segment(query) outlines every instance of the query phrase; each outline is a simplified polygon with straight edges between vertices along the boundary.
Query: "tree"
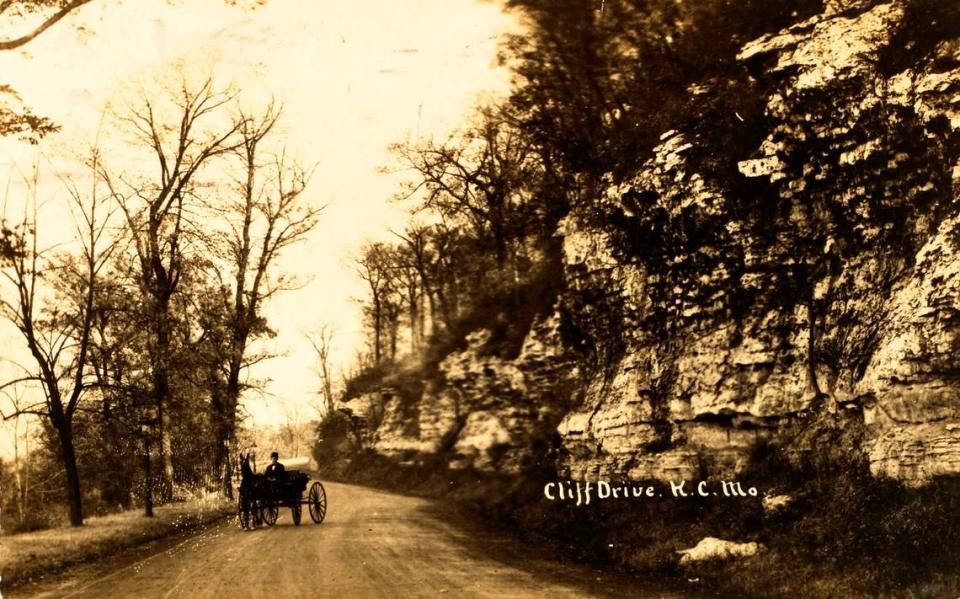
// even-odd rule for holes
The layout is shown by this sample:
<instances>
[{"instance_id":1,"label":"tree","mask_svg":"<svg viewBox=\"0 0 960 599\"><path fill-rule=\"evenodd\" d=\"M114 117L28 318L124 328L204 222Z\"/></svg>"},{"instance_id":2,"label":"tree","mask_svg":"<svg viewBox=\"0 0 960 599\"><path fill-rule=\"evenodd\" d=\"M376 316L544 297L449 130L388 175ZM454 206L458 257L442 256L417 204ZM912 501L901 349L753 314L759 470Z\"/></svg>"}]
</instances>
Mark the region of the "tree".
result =
<instances>
[{"instance_id":1,"label":"tree","mask_svg":"<svg viewBox=\"0 0 960 599\"><path fill-rule=\"evenodd\" d=\"M415 223L408 226L403 233L393 232L403 243L401 247L390 251L395 265L390 269L393 276L398 279L396 288L405 288L408 302L411 291L408 268L415 270L420 282L419 296L426 298L430 314L431 333L453 330L467 296L481 288L494 265L489 262L489 247L478 247L474 239L467 236L459 228L448 226L443 222L429 225ZM473 285L463 285L464 280L472 281Z\"/></svg>"},{"instance_id":2,"label":"tree","mask_svg":"<svg viewBox=\"0 0 960 599\"><path fill-rule=\"evenodd\" d=\"M317 373L321 380L321 392L323 396L323 416L333 413L334 399L333 388L334 384L330 361L330 353L332 345L334 330L331 325L324 323L319 326L315 332L306 335L315 352L317 360Z\"/></svg>"},{"instance_id":3,"label":"tree","mask_svg":"<svg viewBox=\"0 0 960 599\"><path fill-rule=\"evenodd\" d=\"M0 51L11 51L19 49L28 44L66 17L78 11L94 0L0 0L0 21L11 21L6 27L18 27L24 20L28 21L26 28L12 35L0 39ZM13 87L0 81L0 137L14 135L31 144L37 144L45 135L58 131L60 127L48 118L34 114ZM10 242L7 226L0 224L0 259L6 254ZM239 0L224 0L228 4L246 4L252 8L262 5L267 0L252 0L243 3Z\"/></svg>"},{"instance_id":4,"label":"tree","mask_svg":"<svg viewBox=\"0 0 960 599\"><path fill-rule=\"evenodd\" d=\"M96 476L102 498L113 505L130 503L137 465L130 457L132 451L143 454L138 462L143 471L143 495L146 511L151 512L149 492L153 487L152 467L146 463L151 457L146 451L151 442L152 403L150 399L150 384L146 329L149 322L144 316L138 293L129 286L123 273L107 271L99 288L91 339L91 363L98 399L98 418L90 424L96 431L96 450L99 455L113 456L100 464Z\"/></svg>"},{"instance_id":5,"label":"tree","mask_svg":"<svg viewBox=\"0 0 960 599\"><path fill-rule=\"evenodd\" d=\"M180 285L186 262L185 249L194 244L199 225L191 219L198 204L197 187L201 168L214 158L231 154L244 142L238 134L244 125L239 118L216 123L225 108L234 98L233 94L217 90L211 79L195 87L183 80L177 90L167 89L158 99L144 92L137 106L132 106L118 119L128 126L137 143L151 154L157 165L157 175L134 178L102 171L126 219L126 231L132 250L136 284L149 317L151 381L151 395L157 413L165 482L169 488L174 479L173 452L169 432L171 422L167 404L170 397L173 321L171 306Z\"/></svg>"},{"instance_id":6,"label":"tree","mask_svg":"<svg viewBox=\"0 0 960 599\"><path fill-rule=\"evenodd\" d=\"M419 224L410 224L402 234L395 232L393 233L404 242L406 248L404 252L405 262L416 271L419 279L419 293L421 301L424 296L428 304L431 320L431 331L436 331L437 327L438 301L445 321L449 325L449 313L443 289L433 275L435 270L434 266L435 254L432 250L430 240L430 228ZM419 312L421 322L419 326L419 335L422 340L425 334L424 317L422 308Z\"/></svg>"},{"instance_id":7,"label":"tree","mask_svg":"<svg viewBox=\"0 0 960 599\"><path fill-rule=\"evenodd\" d=\"M411 354L416 354L421 346L424 334L423 301L423 295L420 272L417 266L417 260L408 244L403 244L395 247L392 253L393 261L393 268L396 273L400 294L406 304L407 314L407 323L409 327L410 347Z\"/></svg>"},{"instance_id":8,"label":"tree","mask_svg":"<svg viewBox=\"0 0 960 599\"><path fill-rule=\"evenodd\" d=\"M367 284L370 292L369 303L365 308L365 314L370 321L371 331L371 343L373 351L373 365L380 365L383 360L383 344L385 333L389 333L389 316L392 312L390 305L392 301L391 295L394 291L393 273L390 266L390 245L380 242L366 244L362 249L360 257L356 261L356 269L359 275Z\"/></svg>"},{"instance_id":9,"label":"tree","mask_svg":"<svg viewBox=\"0 0 960 599\"><path fill-rule=\"evenodd\" d=\"M672 0L621 0L603 3L577 0L508 0L505 5L527 24L524 33L510 35L501 53L501 61L513 70L513 92L501 107L503 117L513 123L536 147L550 184L563 190L564 199L574 205L595 202L606 175L620 181L634 172L661 135L682 120L689 108L689 85L729 77L738 67L734 56L745 42L788 25L820 10L823 3L807 0L785 3L763 2L759 0L679 2Z\"/></svg>"},{"instance_id":10,"label":"tree","mask_svg":"<svg viewBox=\"0 0 960 599\"><path fill-rule=\"evenodd\" d=\"M74 417L90 381L89 373L90 343L97 293L101 273L117 244L106 235L111 213L105 211L106 196L102 195L99 177L99 153L94 149L90 162L92 177L90 195L84 195L72 182L68 182L69 199L77 214L77 240L81 249L79 256L55 255L38 247L36 188L38 175L29 183L33 193L32 212L28 212L23 225L17 232L15 256L2 272L13 297L0 300L3 316L15 326L33 361L32 367L24 366L24 375L4 383L3 388L29 383L40 388L43 401L15 405L11 414L4 414L4 419L21 414L32 414L44 418L56 433L64 474L71 526L80 526L83 522L82 500L73 429Z\"/></svg>"},{"instance_id":11,"label":"tree","mask_svg":"<svg viewBox=\"0 0 960 599\"><path fill-rule=\"evenodd\" d=\"M231 157L239 163L241 176L234 182L232 199L216 198L217 202L209 202L207 207L225 226L208 235L207 243L217 263L212 265L219 280L220 266L226 266L232 277L219 283L229 292L222 307L224 332L215 350L216 363L225 380L222 398L215 391L212 397L213 412L217 421L215 428L217 443L215 468L228 474L224 482L225 492L229 488L228 447L234 442L237 422L237 407L242 390L241 373L254 362L248 350L252 339L269 331L260 311L263 304L279 292L294 288L293 281L283 276L274 276L275 265L285 249L302 240L315 226L323 208L311 206L304 195L310 177L302 166L290 161L284 151L271 155L267 144L282 111L272 102L261 115L256 117L241 113L237 117L239 141L231 151Z\"/></svg>"},{"instance_id":12,"label":"tree","mask_svg":"<svg viewBox=\"0 0 960 599\"><path fill-rule=\"evenodd\" d=\"M30 471L26 466L30 455L31 423L30 417L20 414L15 414L9 419L12 420L11 433L13 456L13 474L16 486L16 494L15 501L17 509L18 520L22 523L27 516L30 486ZM22 404L18 389L13 388L11 392L4 393L14 406ZM4 420L4 425L9 421Z\"/></svg>"},{"instance_id":13,"label":"tree","mask_svg":"<svg viewBox=\"0 0 960 599\"><path fill-rule=\"evenodd\" d=\"M489 114L483 114L478 126L467 129L461 136L439 145L430 139L414 146L398 144L391 147L404 165L415 172L416 179L408 184L404 199L415 198L421 200L417 210L429 210L455 225L469 227L478 241L487 245L495 255L498 269L504 268L510 255L512 240L524 231L524 205L527 199L527 183L536 178L537 164L530 144L520 132Z\"/></svg>"}]
</instances>

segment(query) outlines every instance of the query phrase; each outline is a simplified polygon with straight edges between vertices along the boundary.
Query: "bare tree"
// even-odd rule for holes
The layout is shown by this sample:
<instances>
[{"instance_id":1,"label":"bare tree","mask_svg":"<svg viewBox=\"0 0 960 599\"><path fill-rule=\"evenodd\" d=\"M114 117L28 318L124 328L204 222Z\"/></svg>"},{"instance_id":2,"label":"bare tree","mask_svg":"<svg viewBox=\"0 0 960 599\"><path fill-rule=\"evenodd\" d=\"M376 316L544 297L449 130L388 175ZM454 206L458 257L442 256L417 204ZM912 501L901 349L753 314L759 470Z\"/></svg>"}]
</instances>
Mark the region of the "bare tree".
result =
<instances>
[{"instance_id":1,"label":"bare tree","mask_svg":"<svg viewBox=\"0 0 960 599\"><path fill-rule=\"evenodd\" d=\"M394 273L395 284L399 295L401 296L406 308L406 319L409 331L410 351L412 355L417 353L423 336L423 325L421 317L422 291L421 279L417 265L417 259L409 245L403 244L393 247L390 254L392 261L391 268Z\"/></svg>"},{"instance_id":2,"label":"bare tree","mask_svg":"<svg viewBox=\"0 0 960 599\"><path fill-rule=\"evenodd\" d=\"M13 469L16 486L16 502L18 518L22 523L27 513L27 503L29 499L30 482L29 477L29 469L25 467L24 457L30 458L31 421L32 415L14 414L11 419L12 425L8 424L8 420L3 421L11 430L11 442L13 453ZM14 387L9 390L5 390L4 394L12 405L16 406L24 404L20 395L20 389ZM21 424L23 424L23 430L21 433Z\"/></svg>"},{"instance_id":3,"label":"bare tree","mask_svg":"<svg viewBox=\"0 0 960 599\"><path fill-rule=\"evenodd\" d=\"M184 248L189 245L197 224L191 221L198 203L196 192L200 169L213 158L231 153L244 143L239 133L244 125L242 119L217 124L216 119L234 98L232 94L217 90L212 80L208 79L198 86L192 87L184 80L176 90L166 90L162 97L168 105L145 91L138 103L118 118L130 128L137 143L148 150L157 163L157 176L138 179L104 174L126 218L127 231L133 251L137 285L150 318L152 386L151 394L157 413L162 458L166 486L170 487L174 479L173 451L169 431L171 423L169 410L172 338L171 300L178 291L186 262Z\"/></svg>"},{"instance_id":4,"label":"bare tree","mask_svg":"<svg viewBox=\"0 0 960 599\"><path fill-rule=\"evenodd\" d=\"M433 259L429 246L429 229L422 225L412 224L402 233L392 232L406 244L406 252L407 262L416 272L419 278L420 293L419 302L422 307L418 309L419 323L419 336L421 340L425 337L424 312L422 306L424 297L428 303L432 326L431 330L436 330L437 302L439 297L442 306L446 306L443 291L436 283L431 274L431 263Z\"/></svg>"},{"instance_id":5,"label":"bare tree","mask_svg":"<svg viewBox=\"0 0 960 599\"><path fill-rule=\"evenodd\" d=\"M431 326L431 332L436 332L441 324L449 331L458 314L458 290L456 267L453 251L459 240L459 233L443 224L430 225L412 224L402 233L393 233L405 243L405 260L418 274L421 288L420 295L425 296L429 307Z\"/></svg>"},{"instance_id":6,"label":"bare tree","mask_svg":"<svg viewBox=\"0 0 960 599\"><path fill-rule=\"evenodd\" d=\"M383 360L383 342L388 325L389 297L392 292L392 278L393 274L390 269L390 247L381 242L366 244L362 249L360 257L356 261L356 270L361 278L367 283L370 292L369 303L365 308L365 312L370 321L371 331L371 343L373 351L373 365L380 365Z\"/></svg>"},{"instance_id":7,"label":"bare tree","mask_svg":"<svg viewBox=\"0 0 960 599\"><path fill-rule=\"evenodd\" d=\"M460 137L439 145L431 140L416 145L395 144L392 149L406 167L416 173L416 180L408 184L403 199L420 198L420 209L431 210L456 224L469 226L478 241L489 244L495 255L498 268L504 268L511 253L511 242L525 226L526 215L523 209L528 197L527 187L538 167L532 145L517 130L489 115L481 115L479 125L469 129Z\"/></svg>"},{"instance_id":8,"label":"bare tree","mask_svg":"<svg viewBox=\"0 0 960 599\"><path fill-rule=\"evenodd\" d=\"M70 181L66 182L75 219L77 240L81 249L78 256L56 254L38 247L37 190L37 170L29 184L32 197L24 223L18 232L16 254L1 272L11 293L0 300L1 314L16 327L32 359L32 366L23 366L24 375L5 382L0 389L27 384L39 388L43 397L42 402L15 402L12 412L3 414L5 419L24 414L31 414L44 418L56 433L63 465L71 526L80 526L83 522L82 500L73 431L74 416L89 384L88 362L95 301L102 271L117 243L105 235L110 215L105 209L98 178L99 154L95 149L90 162L92 178L89 194L84 194Z\"/></svg>"},{"instance_id":9,"label":"bare tree","mask_svg":"<svg viewBox=\"0 0 960 599\"><path fill-rule=\"evenodd\" d=\"M334 387L333 375L331 371L330 356L334 331L331 325L324 323L319 326L316 331L305 335L316 353L317 363L316 369L321 381L321 392L323 396L323 415L332 414L334 403L333 385Z\"/></svg>"},{"instance_id":10,"label":"bare tree","mask_svg":"<svg viewBox=\"0 0 960 599\"><path fill-rule=\"evenodd\" d=\"M215 468L228 473L229 447L236 437L237 407L243 387L240 374L255 361L248 350L253 337L268 332L261 314L262 304L279 292L295 288L295 283L287 276L274 274L276 263L285 249L302 240L315 227L323 207L312 207L304 195L310 174L300 165L288 159L284 150L272 155L267 144L281 114L281 109L271 102L261 115L253 116L242 113L237 117L239 142L230 154L239 162L241 175L235 183L232 199L219 198L207 206L227 227L208 235L207 241L218 261L226 264L232 276L222 283L229 292L224 309L226 330L217 361L225 379L223 397L212 396L219 452L215 458ZM226 478L223 489L229 494L230 480Z\"/></svg>"},{"instance_id":11,"label":"bare tree","mask_svg":"<svg viewBox=\"0 0 960 599\"><path fill-rule=\"evenodd\" d=\"M386 292L383 297L382 306L382 322L389 352L389 361L393 362L397 359L398 342L400 330L401 318L403 311L403 300L401 292L401 281L399 273L394 264L395 248L390 248L387 258L388 262L385 268L388 274Z\"/></svg>"}]
</instances>

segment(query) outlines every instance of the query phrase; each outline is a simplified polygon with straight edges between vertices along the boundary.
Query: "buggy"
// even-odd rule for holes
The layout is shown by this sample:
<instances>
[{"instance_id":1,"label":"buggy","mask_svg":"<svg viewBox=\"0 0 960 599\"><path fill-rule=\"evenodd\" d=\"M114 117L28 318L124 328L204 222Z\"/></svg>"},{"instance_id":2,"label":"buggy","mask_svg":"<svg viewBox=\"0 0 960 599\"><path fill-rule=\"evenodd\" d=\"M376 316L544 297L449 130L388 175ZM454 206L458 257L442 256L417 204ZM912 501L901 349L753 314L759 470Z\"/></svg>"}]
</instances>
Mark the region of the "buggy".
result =
<instances>
[{"instance_id":1,"label":"buggy","mask_svg":"<svg viewBox=\"0 0 960 599\"><path fill-rule=\"evenodd\" d=\"M294 525L300 525L303 505L306 504L312 520L319 525L324 520L327 508L327 500L325 490L320 481L315 481L311 484L306 499L303 495L308 486L309 476L303 472L292 470L277 478L269 478L263 475L251 474L249 480L245 471L244 480L241 484L240 496L238 502L238 516L241 527L247 529L262 522L272 527L278 519L280 507L290 507Z\"/></svg>"},{"instance_id":2,"label":"buggy","mask_svg":"<svg viewBox=\"0 0 960 599\"><path fill-rule=\"evenodd\" d=\"M302 494L306 491L309 480L309 476L305 473L297 471L287 471L284 476L274 479L267 478L265 497L260 500L260 511L263 522L270 526L276 524L280 507L290 507L294 524L299 525L301 521L302 507L306 503L312 520L319 525L325 517L327 504L325 490L321 482L314 480L305 499Z\"/></svg>"}]
</instances>

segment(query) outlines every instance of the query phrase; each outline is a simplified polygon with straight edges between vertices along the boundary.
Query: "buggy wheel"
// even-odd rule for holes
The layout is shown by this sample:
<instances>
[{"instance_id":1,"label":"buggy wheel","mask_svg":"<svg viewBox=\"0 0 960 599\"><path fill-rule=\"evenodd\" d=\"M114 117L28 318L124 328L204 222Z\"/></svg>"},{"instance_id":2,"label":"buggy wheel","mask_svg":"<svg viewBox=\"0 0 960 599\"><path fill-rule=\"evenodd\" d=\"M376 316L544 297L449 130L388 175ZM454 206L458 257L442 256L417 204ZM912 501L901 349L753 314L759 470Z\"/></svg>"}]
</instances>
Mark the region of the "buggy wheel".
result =
<instances>
[{"instance_id":1,"label":"buggy wheel","mask_svg":"<svg viewBox=\"0 0 960 599\"><path fill-rule=\"evenodd\" d=\"M279 514L279 509L277 505L271 504L263 507L261 512L262 520L269 526L273 526L276 522L278 518Z\"/></svg>"},{"instance_id":2,"label":"buggy wheel","mask_svg":"<svg viewBox=\"0 0 960 599\"><path fill-rule=\"evenodd\" d=\"M324 487L318 480L311 486L308 497L308 503L311 519L318 524L324 520L327 507L327 500Z\"/></svg>"},{"instance_id":3,"label":"buggy wheel","mask_svg":"<svg viewBox=\"0 0 960 599\"><path fill-rule=\"evenodd\" d=\"M302 510L302 506L299 502L291 505L292 517L295 525L299 526L301 522Z\"/></svg>"}]
</instances>

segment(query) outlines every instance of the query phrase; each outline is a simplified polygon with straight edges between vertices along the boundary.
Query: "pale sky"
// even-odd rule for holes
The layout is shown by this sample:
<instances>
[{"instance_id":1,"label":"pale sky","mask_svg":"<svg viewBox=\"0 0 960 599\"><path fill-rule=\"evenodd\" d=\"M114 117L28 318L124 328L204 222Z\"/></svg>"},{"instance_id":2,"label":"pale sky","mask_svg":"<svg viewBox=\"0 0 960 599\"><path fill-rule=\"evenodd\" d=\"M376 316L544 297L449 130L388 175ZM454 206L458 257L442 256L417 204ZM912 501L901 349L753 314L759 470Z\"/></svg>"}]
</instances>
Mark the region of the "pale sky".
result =
<instances>
[{"instance_id":1,"label":"pale sky","mask_svg":"<svg viewBox=\"0 0 960 599\"><path fill-rule=\"evenodd\" d=\"M222 0L98 0L42 35L19 52L0 53L0 83L11 84L35 112L53 119L64 128L35 149L5 138L0 144L0 183L12 172L27 171L38 156L57 166L79 141L93 138L105 106L130 85L173 70L178 62L212 70L219 82L234 83L255 99L271 94L284 101L284 126L289 152L318 167L307 192L312 203L328 205L309 241L290 252L282 265L308 283L300 290L286 293L266 308L267 317L280 334L271 347L285 353L253 374L271 379L268 398L246 402L259 424L283 421L286 411L305 412L298 404L313 400L318 381L313 371L314 355L302 332L324 321L336 325L335 362L346 367L361 342L359 310L355 298L363 297L363 285L349 264L364 240L389 238L388 227L403 227L403 210L388 201L398 189L396 177L376 173L378 167L392 164L387 145L410 137L446 134L461 124L473 105L506 92L508 74L495 66L498 37L515 25L495 3L472 0L361 0L357 1L273 0L253 11L227 6Z\"/></svg>"}]
</instances>

